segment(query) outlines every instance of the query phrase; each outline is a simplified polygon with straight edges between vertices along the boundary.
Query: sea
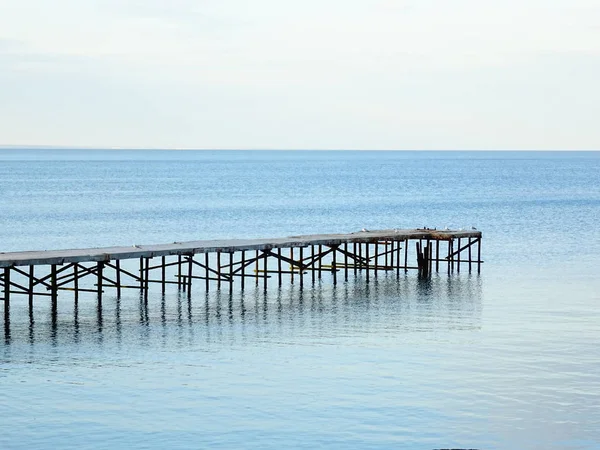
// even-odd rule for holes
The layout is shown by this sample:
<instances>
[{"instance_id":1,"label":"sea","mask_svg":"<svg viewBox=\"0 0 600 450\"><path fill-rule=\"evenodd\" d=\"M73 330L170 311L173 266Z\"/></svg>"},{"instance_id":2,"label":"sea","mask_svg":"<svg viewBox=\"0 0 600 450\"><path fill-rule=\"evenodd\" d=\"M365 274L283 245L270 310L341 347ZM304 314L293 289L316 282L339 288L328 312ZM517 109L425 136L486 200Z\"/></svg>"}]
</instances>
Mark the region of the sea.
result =
<instances>
[{"instance_id":1,"label":"sea","mask_svg":"<svg viewBox=\"0 0 600 450\"><path fill-rule=\"evenodd\" d=\"M5 149L0 150L0 252L149 244L220 238L260 238L398 228L479 229L483 234L481 271L437 272L425 281L413 271L331 282L327 277L301 288L296 284L275 285L205 291L201 282L186 296L170 285L165 294L152 288L145 303L134 288L118 296L108 288L100 304L93 293L60 293L54 319L47 296L36 298L30 316L26 297L12 296L9 317L0 320L0 449L130 449L199 448L314 449L600 449L600 152L186 151L144 150Z\"/></svg>"}]
</instances>

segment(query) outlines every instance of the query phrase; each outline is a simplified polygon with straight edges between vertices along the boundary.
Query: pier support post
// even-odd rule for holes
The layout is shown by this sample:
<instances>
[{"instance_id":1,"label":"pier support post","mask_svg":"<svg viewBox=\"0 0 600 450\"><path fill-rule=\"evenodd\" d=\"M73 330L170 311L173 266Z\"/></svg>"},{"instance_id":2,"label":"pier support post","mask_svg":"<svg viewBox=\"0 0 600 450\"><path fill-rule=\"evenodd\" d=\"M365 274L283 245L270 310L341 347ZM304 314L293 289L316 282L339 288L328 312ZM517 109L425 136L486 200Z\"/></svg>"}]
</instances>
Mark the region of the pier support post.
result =
<instances>
[{"instance_id":1,"label":"pier support post","mask_svg":"<svg viewBox=\"0 0 600 450\"><path fill-rule=\"evenodd\" d=\"M478 273L482 272L481 271L481 238L479 238L478 241Z\"/></svg>"},{"instance_id":2,"label":"pier support post","mask_svg":"<svg viewBox=\"0 0 600 450\"><path fill-rule=\"evenodd\" d=\"M471 250L472 242L472 238L468 238L468 258L469 260L468 265L469 269L469 273L471 273L472 269L472 248Z\"/></svg>"},{"instance_id":3,"label":"pier support post","mask_svg":"<svg viewBox=\"0 0 600 450\"><path fill-rule=\"evenodd\" d=\"M457 272L460 273L461 259L461 238L458 238L458 252L456 256L457 256Z\"/></svg>"},{"instance_id":4,"label":"pier support post","mask_svg":"<svg viewBox=\"0 0 600 450\"><path fill-rule=\"evenodd\" d=\"M365 247L366 267L366 281L369 282L370 276L370 267L369 248L370 245L367 241L367 243L365 243Z\"/></svg>"},{"instance_id":5,"label":"pier support post","mask_svg":"<svg viewBox=\"0 0 600 450\"><path fill-rule=\"evenodd\" d=\"M205 253L205 284L206 292L209 292L210 286L210 275L209 268L210 258L208 253Z\"/></svg>"},{"instance_id":6,"label":"pier support post","mask_svg":"<svg viewBox=\"0 0 600 450\"><path fill-rule=\"evenodd\" d=\"M246 253L243 249L241 256L241 290L243 291L245 287L245 272L246 260L245 253ZM279 249L279 254L281 253L281 249Z\"/></svg>"},{"instance_id":7,"label":"pier support post","mask_svg":"<svg viewBox=\"0 0 600 450\"><path fill-rule=\"evenodd\" d=\"M278 258L277 259L278 282L278 286L282 286L282 262L281 257L282 255L281 248L278 248L277 251Z\"/></svg>"},{"instance_id":8,"label":"pier support post","mask_svg":"<svg viewBox=\"0 0 600 450\"><path fill-rule=\"evenodd\" d=\"M299 250L299 274L300 284L301 290L303 287L304 274L303 265L303 247L300 247Z\"/></svg>"},{"instance_id":9,"label":"pier support post","mask_svg":"<svg viewBox=\"0 0 600 450\"><path fill-rule=\"evenodd\" d=\"M10 267L5 267L4 270L4 280L3 278L4 286L4 305L5 317L9 317L8 316L10 305L10 287L11 283L10 278Z\"/></svg>"},{"instance_id":10,"label":"pier support post","mask_svg":"<svg viewBox=\"0 0 600 450\"><path fill-rule=\"evenodd\" d=\"M165 256L162 256L161 261L161 283L162 293L164 294L166 290L166 260Z\"/></svg>"},{"instance_id":11,"label":"pier support post","mask_svg":"<svg viewBox=\"0 0 600 450\"><path fill-rule=\"evenodd\" d=\"M99 301L101 301L102 297L103 276L103 272L104 264L103 262L98 262L97 265L97 296Z\"/></svg>"},{"instance_id":12,"label":"pier support post","mask_svg":"<svg viewBox=\"0 0 600 450\"><path fill-rule=\"evenodd\" d=\"M115 277L115 281L117 285L117 298L121 298L121 277L120 260L116 260L115 262L116 272Z\"/></svg>"},{"instance_id":13,"label":"pier support post","mask_svg":"<svg viewBox=\"0 0 600 450\"><path fill-rule=\"evenodd\" d=\"M28 294L29 306L29 311L31 315L33 308L34 284L34 265L30 265L29 268L29 283L28 288L29 292ZM76 264L75 267L75 271L77 267L77 265Z\"/></svg>"},{"instance_id":14,"label":"pier support post","mask_svg":"<svg viewBox=\"0 0 600 450\"><path fill-rule=\"evenodd\" d=\"M57 296L58 292L57 285L57 265L52 263L51 268L51 300L53 307L55 307L57 302Z\"/></svg>"},{"instance_id":15,"label":"pier support post","mask_svg":"<svg viewBox=\"0 0 600 450\"><path fill-rule=\"evenodd\" d=\"M332 247L333 251L332 252L332 272L333 284L336 285L337 283L337 276L336 257L337 249L338 245Z\"/></svg>"}]
</instances>

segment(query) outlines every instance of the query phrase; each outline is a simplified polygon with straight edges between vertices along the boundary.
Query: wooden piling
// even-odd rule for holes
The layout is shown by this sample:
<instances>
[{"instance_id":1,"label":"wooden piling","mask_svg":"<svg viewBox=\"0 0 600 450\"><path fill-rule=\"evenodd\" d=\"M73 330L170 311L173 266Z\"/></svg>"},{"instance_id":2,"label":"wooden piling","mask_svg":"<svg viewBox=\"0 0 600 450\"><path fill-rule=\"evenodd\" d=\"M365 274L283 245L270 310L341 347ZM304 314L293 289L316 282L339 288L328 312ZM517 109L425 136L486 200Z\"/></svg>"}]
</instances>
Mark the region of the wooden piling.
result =
<instances>
[{"instance_id":1,"label":"wooden piling","mask_svg":"<svg viewBox=\"0 0 600 450\"><path fill-rule=\"evenodd\" d=\"M177 285L180 290L182 286L182 256L180 255L178 255L178 262L177 267L178 265L177 278Z\"/></svg>"},{"instance_id":2,"label":"wooden piling","mask_svg":"<svg viewBox=\"0 0 600 450\"><path fill-rule=\"evenodd\" d=\"M315 266L314 268L315 262L315 246L313 245L311 245L311 262L310 266L311 270L311 279L313 286L315 282Z\"/></svg>"},{"instance_id":3,"label":"wooden piling","mask_svg":"<svg viewBox=\"0 0 600 450\"><path fill-rule=\"evenodd\" d=\"M378 277L378 269L379 249L379 243L377 240L374 244L374 278L377 279Z\"/></svg>"},{"instance_id":4,"label":"wooden piling","mask_svg":"<svg viewBox=\"0 0 600 450\"><path fill-rule=\"evenodd\" d=\"M472 238L469 237L468 240L468 263L469 273L471 273L472 269Z\"/></svg>"},{"instance_id":5,"label":"wooden piling","mask_svg":"<svg viewBox=\"0 0 600 450\"><path fill-rule=\"evenodd\" d=\"M333 247L331 248L333 248L332 255L332 270L333 284L336 285L337 283L337 277L336 258L337 246Z\"/></svg>"},{"instance_id":6,"label":"wooden piling","mask_svg":"<svg viewBox=\"0 0 600 450\"><path fill-rule=\"evenodd\" d=\"M481 271L481 238L479 238L478 241L478 273L482 272Z\"/></svg>"},{"instance_id":7,"label":"wooden piling","mask_svg":"<svg viewBox=\"0 0 600 450\"><path fill-rule=\"evenodd\" d=\"M344 243L344 276L345 281L348 281L348 244L346 243Z\"/></svg>"},{"instance_id":8,"label":"wooden piling","mask_svg":"<svg viewBox=\"0 0 600 450\"><path fill-rule=\"evenodd\" d=\"M399 277L401 265L401 244L405 241L397 241L396 256L396 273L397 277Z\"/></svg>"},{"instance_id":9,"label":"wooden piling","mask_svg":"<svg viewBox=\"0 0 600 450\"><path fill-rule=\"evenodd\" d=\"M115 275L116 281L115 279L117 286L117 297L120 298L121 296L121 277L120 260L116 260L115 264L116 268L116 277Z\"/></svg>"},{"instance_id":10,"label":"wooden piling","mask_svg":"<svg viewBox=\"0 0 600 450\"><path fill-rule=\"evenodd\" d=\"M318 266L318 276L319 280L321 279L322 275L322 245L319 245L318 248L319 257Z\"/></svg>"},{"instance_id":11,"label":"wooden piling","mask_svg":"<svg viewBox=\"0 0 600 450\"><path fill-rule=\"evenodd\" d=\"M294 282L294 275L295 267L290 262L291 280L291 284L295 283ZM293 247L291 248L290 249L290 260L294 261L294 251Z\"/></svg>"},{"instance_id":12,"label":"wooden piling","mask_svg":"<svg viewBox=\"0 0 600 450\"><path fill-rule=\"evenodd\" d=\"M302 289L303 285L304 274L303 265L303 247L300 247L299 250L299 264L300 262L299 270L299 274L300 286Z\"/></svg>"},{"instance_id":13,"label":"wooden piling","mask_svg":"<svg viewBox=\"0 0 600 450\"><path fill-rule=\"evenodd\" d=\"M259 282L259 271L260 273L259 264L259 257L260 255L258 249L255 254L256 261L255 262L255 285L258 286Z\"/></svg>"},{"instance_id":14,"label":"wooden piling","mask_svg":"<svg viewBox=\"0 0 600 450\"><path fill-rule=\"evenodd\" d=\"M366 268L366 280L368 283L370 276L370 268L369 249L369 244L367 241L365 244L365 248Z\"/></svg>"},{"instance_id":15,"label":"wooden piling","mask_svg":"<svg viewBox=\"0 0 600 450\"><path fill-rule=\"evenodd\" d=\"M221 286L221 252L217 252L217 279L218 277L217 284L217 289L220 290Z\"/></svg>"},{"instance_id":16,"label":"wooden piling","mask_svg":"<svg viewBox=\"0 0 600 450\"><path fill-rule=\"evenodd\" d=\"M144 258L142 257L140 257L139 262L139 272L140 290L143 291L144 289Z\"/></svg>"},{"instance_id":17,"label":"wooden piling","mask_svg":"<svg viewBox=\"0 0 600 450\"><path fill-rule=\"evenodd\" d=\"M188 263L187 284L187 292L189 298L191 296L191 292L193 279L193 265L194 267L193 255L188 256Z\"/></svg>"},{"instance_id":18,"label":"wooden piling","mask_svg":"<svg viewBox=\"0 0 600 450\"><path fill-rule=\"evenodd\" d=\"M243 291L245 287L245 274L246 258L245 256L246 252L242 250L241 259L241 290ZM281 254L281 249L279 249L279 254Z\"/></svg>"},{"instance_id":19,"label":"wooden piling","mask_svg":"<svg viewBox=\"0 0 600 450\"><path fill-rule=\"evenodd\" d=\"M278 286L282 286L282 259L281 261L282 253L281 248L278 248L277 251L278 258L277 259L278 282ZM314 280L314 275L313 277L313 282Z\"/></svg>"},{"instance_id":20,"label":"wooden piling","mask_svg":"<svg viewBox=\"0 0 600 450\"><path fill-rule=\"evenodd\" d=\"M146 297L147 297L149 288L149 284L150 276L149 272L150 268L150 257L146 257L145 259L144 280L144 292Z\"/></svg>"},{"instance_id":21,"label":"wooden piling","mask_svg":"<svg viewBox=\"0 0 600 450\"><path fill-rule=\"evenodd\" d=\"M162 266L161 267L161 274L162 278L161 279L161 285L162 293L164 294L166 290L166 260L165 256L162 256L161 261Z\"/></svg>"},{"instance_id":22,"label":"wooden piling","mask_svg":"<svg viewBox=\"0 0 600 450\"><path fill-rule=\"evenodd\" d=\"M54 306L57 302L57 296L58 292L57 285L57 265L52 263L51 268L51 301Z\"/></svg>"},{"instance_id":23,"label":"wooden piling","mask_svg":"<svg viewBox=\"0 0 600 450\"><path fill-rule=\"evenodd\" d=\"M267 291L268 273L268 256L265 254L263 258L264 275L263 280L263 288L265 292ZM302 275L301 278L302 280Z\"/></svg>"},{"instance_id":24,"label":"wooden piling","mask_svg":"<svg viewBox=\"0 0 600 450\"><path fill-rule=\"evenodd\" d=\"M101 301L102 297L103 275L104 262L98 262L97 265L97 293L98 301Z\"/></svg>"},{"instance_id":25,"label":"wooden piling","mask_svg":"<svg viewBox=\"0 0 600 450\"><path fill-rule=\"evenodd\" d=\"M353 271L355 278L357 275L359 260L357 260L357 255L358 257L357 250L357 244L355 241L353 244L353 256L354 254L353 263Z\"/></svg>"},{"instance_id":26,"label":"wooden piling","mask_svg":"<svg viewBox=\"0 0 600 450\"><path fill-rule=\"evenodd\" d=\"M208 293L210 287L210 283L209 274L210 276L209 267L209 262L210 262L208 253L205 253L205 260L204 258L205 264L205 288Z\"/></svg>"},{"instance_id":27,"label":"wooden piling","mask_svg":"<svg viewBox=\"0 0 600 450\"><path fill-rule=\"evenodd\" d=\"M10 288L11 284L10 271L10 267L5 267L4 270L4 276L3 280L4 284L4 302L5 314L8 314L10 303Z\"/></svg>"},{"instance_id":28,"label":"wooden piling","mask_svg":"<svg viewBox=\"0 0 600 450\"><path fill-rule=\"evenodd\" d=\"M30 265L29 268L29 273L28 298L29 310L31 314L33 310L34 285L34 265ZM77 270L77 265L75 265L73 270Z\"/></svg>"},{"instance_id":29,"label":"wooden piling","mask_svg":"<svg viewBox=\"0 0 600 450\"><path fill-rule=\"evenodd\" d=\"M460 273L460 268L461 264L460 260L461 260L460 256L461 252L461 238L458 238L458 243L457 241L458 247L458 254L456 255L457 257L457 273Z\"/></svg>"}]
</instances>

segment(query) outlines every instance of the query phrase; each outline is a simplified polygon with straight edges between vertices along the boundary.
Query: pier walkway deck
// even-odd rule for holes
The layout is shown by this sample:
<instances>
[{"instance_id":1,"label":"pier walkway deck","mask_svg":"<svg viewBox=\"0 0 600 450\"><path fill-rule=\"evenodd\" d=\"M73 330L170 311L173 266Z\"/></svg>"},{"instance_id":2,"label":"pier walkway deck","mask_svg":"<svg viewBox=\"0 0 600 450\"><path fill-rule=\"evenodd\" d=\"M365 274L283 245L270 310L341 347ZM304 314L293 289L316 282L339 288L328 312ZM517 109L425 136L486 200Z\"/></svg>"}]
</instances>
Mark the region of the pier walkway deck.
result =
<instances>
[{"instance_id":1,"label":"pier walkway deck","mask_svg":"<svg viewBox=\"0 0 600 450\"><path fill-rule=\"evenodd\" d=\"M193 280L203 280L207 290L215 283L219 289L224 282L231 290L236 283L244 290L246 278L251 278L258 284L261 279L265 290L269 278L277 278L278 285L282 284L283 274L303 285L308 274L312 282L327 275L336 283L339 275L347 280L350 273L363 273L367 282L371 276L377 277L379 272L418 270L420 276L428 276L435 270L446 269L448 273L461 270L461 265L473 269L481 270L481 231L475 231L424 229L364 230L346 234L325 234L265 239L204 240L166 244L63 250L11 252L0 253L0 283L7 312L11 294L28 295L31 307L34 296L50 296L55 303L59 290L74 291L76 298L80 292L95 292L100 299L105 288L115 288L118 296L123 288L139 289L147 294L150 283L160 284L164 293L166 285L172 284L190 293Z\"/></svg>"}]
</instances>

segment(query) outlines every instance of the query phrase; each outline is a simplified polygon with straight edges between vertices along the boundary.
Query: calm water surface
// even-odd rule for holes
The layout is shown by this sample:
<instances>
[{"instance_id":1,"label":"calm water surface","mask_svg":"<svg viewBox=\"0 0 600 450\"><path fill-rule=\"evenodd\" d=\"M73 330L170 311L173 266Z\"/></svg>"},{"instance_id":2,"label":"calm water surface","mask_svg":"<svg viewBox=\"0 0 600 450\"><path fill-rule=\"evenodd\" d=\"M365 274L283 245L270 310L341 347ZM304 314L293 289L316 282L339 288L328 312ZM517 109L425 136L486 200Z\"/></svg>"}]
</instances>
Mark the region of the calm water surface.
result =
<instances>
[{"instance_id":1,"label":"calm water surface","mask_svg":"<svg viewBox=\"0 0 600 450\"><path fill-rule=\"evenodd\" d=\"M133 289L118 298L108 291L100 305L92 295L82 295L77 305L70 293L61 293L55 317L46 298L38 298L31 317L25 299L12 298L9 323L0 318L4 337L0 344L0 448L402 448L429 449L446 447L600 449L600 226L600 153L410 152L215 152L0 150L0 251L160 243L197 239L260 237L384 228L443 227L482 229L484 265L482 274L435 274L430 281L418 280L414 273L384 276L367 284L361 277L334 286L326 277L315 286L256 289L206 292L195 286L190 299L171 288L164 296L152 291L146 304Z\"/></svg>"}]
</instances>

